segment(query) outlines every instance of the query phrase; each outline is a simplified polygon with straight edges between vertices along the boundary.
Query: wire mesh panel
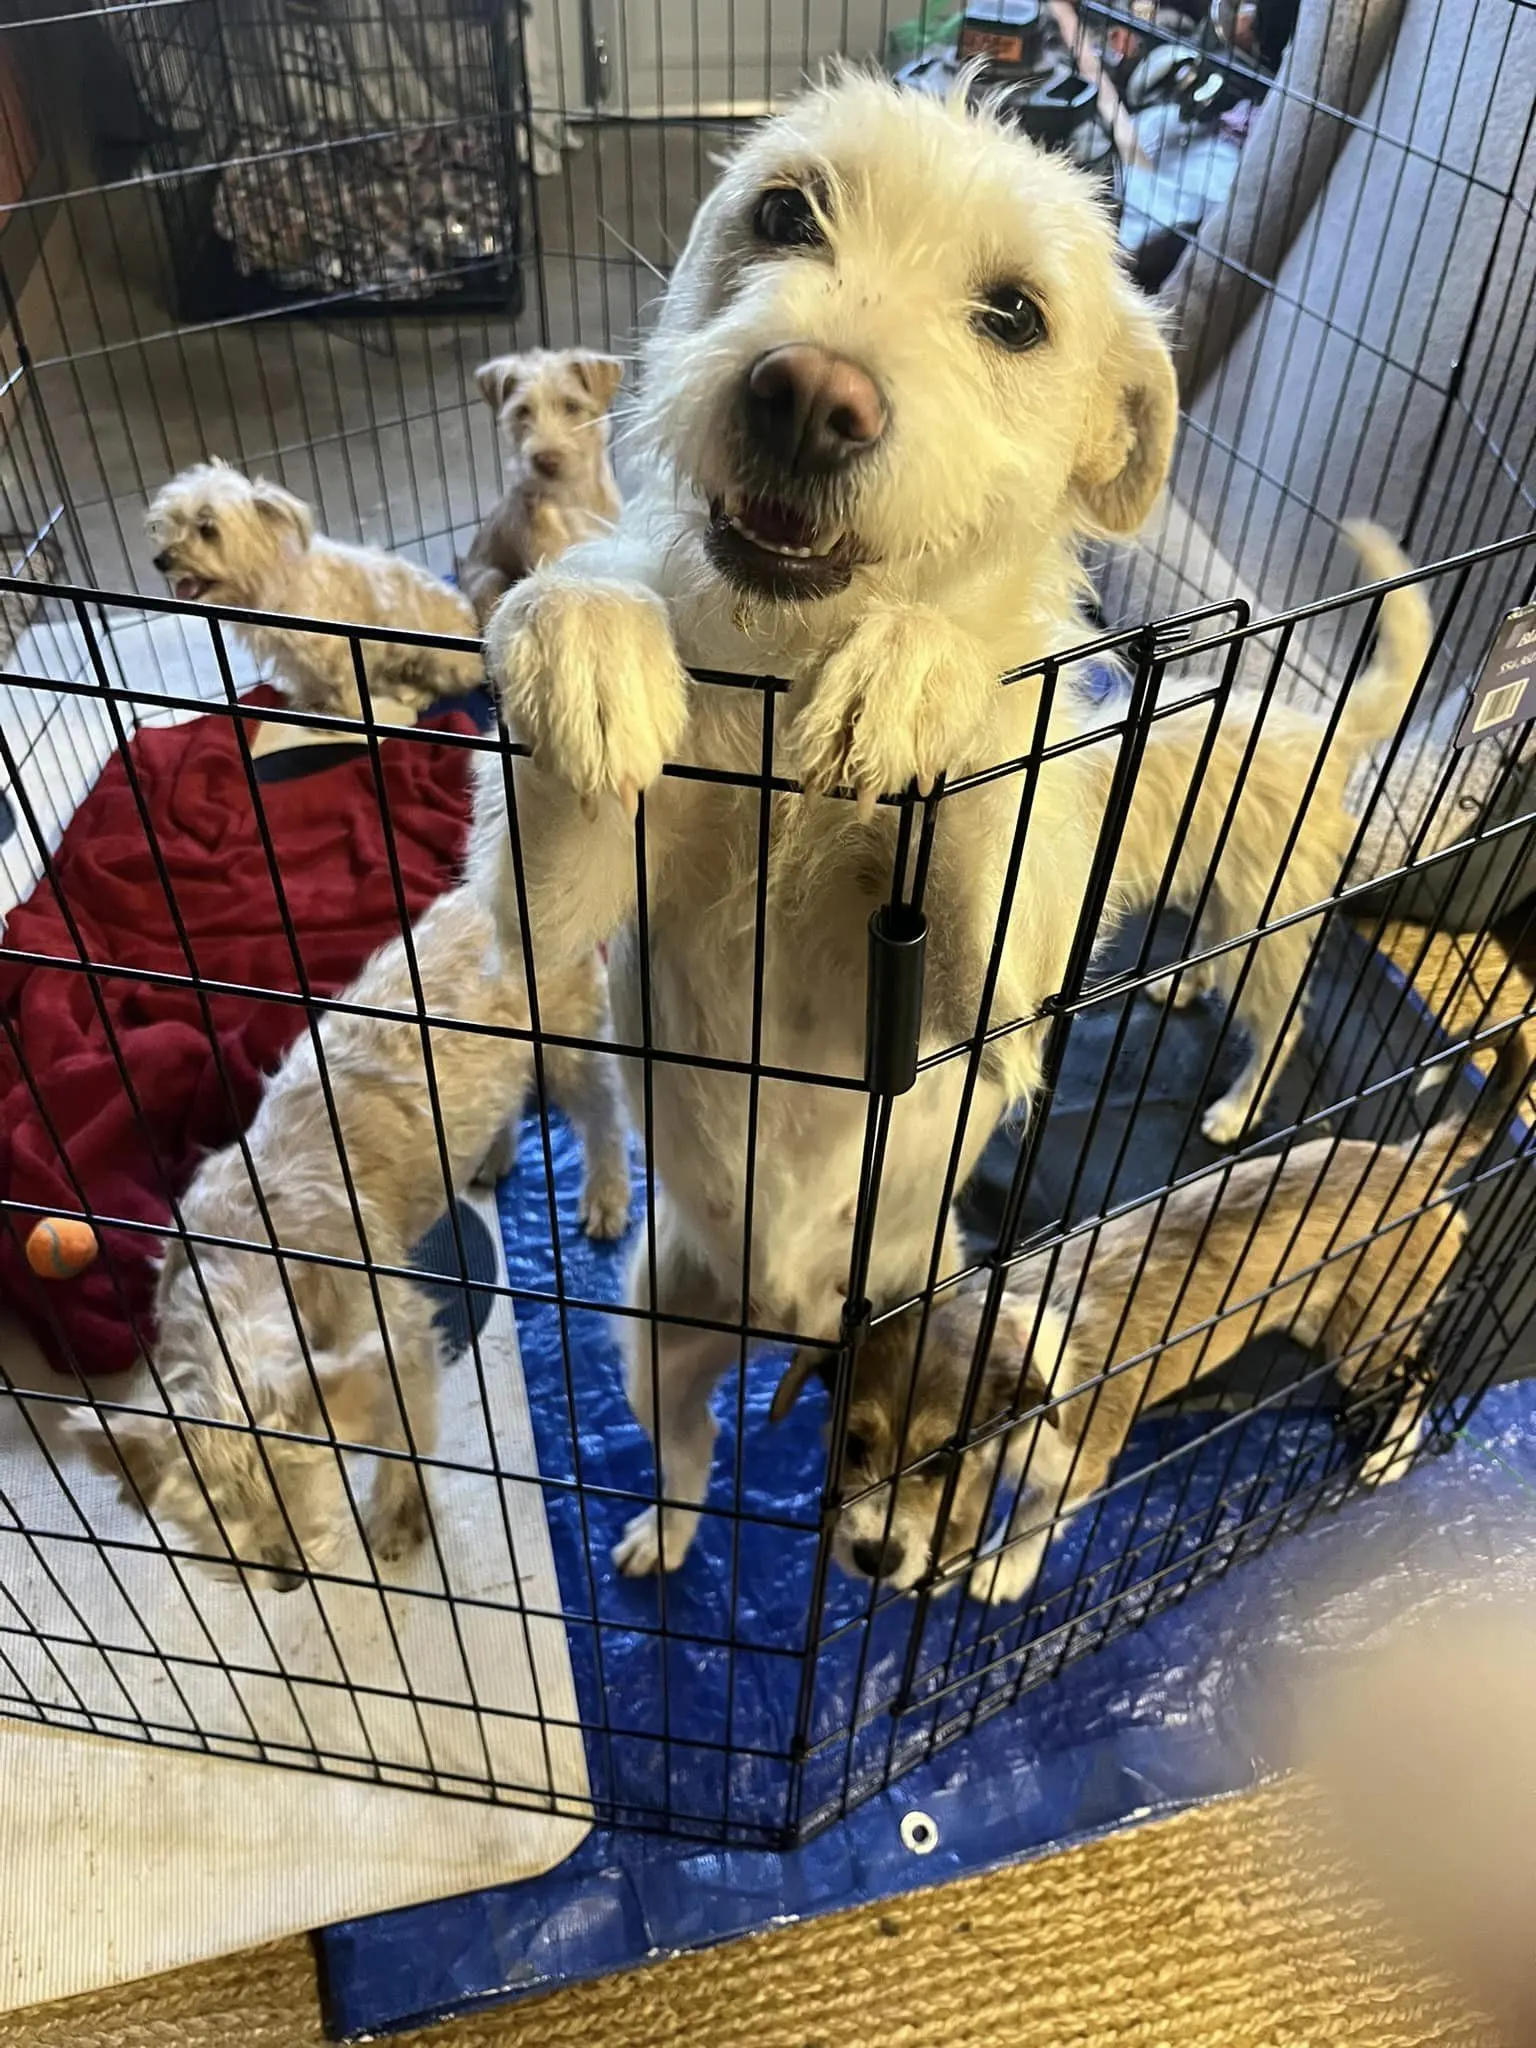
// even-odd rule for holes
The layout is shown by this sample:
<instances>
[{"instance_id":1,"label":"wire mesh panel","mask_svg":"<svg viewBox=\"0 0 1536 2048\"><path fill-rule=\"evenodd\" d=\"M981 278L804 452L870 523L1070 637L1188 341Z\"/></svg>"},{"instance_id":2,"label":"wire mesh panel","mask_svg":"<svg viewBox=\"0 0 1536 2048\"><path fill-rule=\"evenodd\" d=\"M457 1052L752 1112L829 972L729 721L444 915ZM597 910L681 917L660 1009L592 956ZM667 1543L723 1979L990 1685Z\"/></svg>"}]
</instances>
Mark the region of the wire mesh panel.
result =
<instances>
[{"instance_id":1,"label":"wire mesh panel","mask_svg":"<svg viewBox=\"0 0 1536 2048\"><path fill-rule=\"evenodd\" d=\"M1314 1514L1449 1442L1492 1375L1529 1365L1531 1207L1517 1124L1528 985L1454 967L1431 1016L1414 988L1444 931L1513 930L1536 882L1528 727L1515 721L1462 749L1467 687L1503 613L1536 594L1529 464L1530 11L1516 6L1200 10L1018 4L904 14L881 5L498 7L136 5L7 25L9 144L27 170L3 233L5 948L0 953L0 1292L31 1341L6 1345L0 1443L0 1707L54 1724L745 1844L796 1840L1097 1645ZM1139 288L1166 292L1185 408L1168 496L1140 553L1101 557L1081 641L1008 677L1026 737L1001 760L876 805L839 947L816 951L785 876L859 799L801 789L783 681L708 671L693 679L736 734L729 766L679 755L632 808L632 911L605 957L564 958L531 911L545 856L468 630L230 596L187 567L145 506L178 472L222 456L250 479L258 516L408 561L440 600L500 493L512 350L634 350L726 151L803 75L837 54L875 63L932 96L978 55L1021 126L1099 178ZM729 987L719 1030L685 1031L656 930L677 856L664 820L686 802L719 890L702 943ZM1093 815L1061 966L1024 1011L1008 1009L1003 936L1050 874L1068 779ZM1401 730L1353 762L1342 710L1412 587L1432 608ZM980 815L998 860L962 974L933 894ZM696 1272L671 1235L683 1130L692 1181L742 1226L725 1268ZM1415 577L1345 558L1337 522L1373 511L1435 566ZM809 1061L790 991L839 1001L836 1045ZM792 1146L813 1128L831 1163L808 1222ZM1026 1044L1034 1114L1007 1120L998 1064ZM301 631L334 696L296 696L282 650ZM684 1460L668 1404L720 1375ZM1261 813L1274 746L1314 751ZM922 1251L891 1267L893 1218ZM700 1147L689 1104L721 1105Z\"/></svg>"},{"instance_id":2,"label":"wire mesh panel","mask_svg":"<svg viewBox=\"0 0 1536 2048\"><path fill-rule=\"evenodd\" d=\"M1208 950L1155 922L1106 959L1094 947L1136 762L1171 715L1155 698L1171 662L1140 637L1132 692L1090 736L1111 784L1103 840L1068 979L1039 1015L996 1023L985 990L971 1032L904 1042L901 1001L929 867L964 784L887 806L867 1072L786 1067L761 1031L714 1063L739 1075L746 1116L768 1091L843 1104L865 1134L850 1195L846 1310L838 1337L759 1323L750 1260L729 1313L658 1294L654 1321L577 1224L562 1056L628 1065L644 1183L631 1256L640 1275L666 1268L655 1123L689 1057L654 1037L644 1001L611 1042L562 1029L559 976L531 957L507 970L451 889L422 914L408 755L434 756L431 789L447 798L471 756L514 758L515 742L449 728L367 736L357 775L393 849L365 914L411 934L333 996L316 994L317 944L253 732L314 717L237 694L218 618L184 614L223 684L199 723L130 740L131 688L91 682L121 748L110 778L158 900L125 935L88 896L75 843L52 855L15 750L5 751L43 883L7 931L6 1102L16 1144L53 1162L57 1214L89 1217L102 1248L89 1303L23 1264L37 1184L4 1200L6 1284L56 1369L8 1375L5 1690L8 1709L70 1726L744 1841L781 1840L817 1825L1093 1646L1358 1486L1362 1456L1394 1470L1451 1438L1483 1384L1522 1353L1531 1212L1524 1172L1464 1086L1447 1085L1447 1039L1402 980L1383 977L1359 890L1305 916L1310 1032L1275 1131L1231 1154L1201 1140L1199 1104L1231 1064L1229 1024L1135 998ZM1051 1113L1012 1143L995 1208L973 1190L959 1257L937 1211L929 1271L909 1299L873 1305L864 1294L880 1201L902 1192L901 1089L948 1068L962 1108L1000 1031L1042 1034ZM619 1393L614 1314L643 1377L667 1343L714 1326L738 1360L694 1555L677 1574L631 1583L608 1558L633 1516L666 1499ZM271 923L289 962L254 985L224 969L160 835L153 742L206 731L232 791L243 784L269 881L248 893L252 929ZM763 755L730 781L765 821L748 890L754 1017L776 967L771 850L805 799L773 769L774 690L712 677L699 686L750 694ZM76 1088L114 1076L142 1188L113 1194L41 1030L59 1002L84 1009ZM508 1271L475 1263L470 1157L525 1100L537 1110L514 1174ZM1258 641L1277 681L1285 634L1206 617L1182 665L1204 680L1195 707L1221 712L1241 646ZM1077 1295L1077 1325L1106 1351L1049 1391L1027 1373L1028 1329ZM1020 876L1037 856L1039 789L1072 740L1003 765ZM147 1022L183 1016L201 1050L196 1133L150 1052ZM1031 1447L1104 1401L1102 1465L1063 1495L1060 1457ZM932 1545L913 1597L900 1570L862 1577L868 1546ZM1491 1050L1528 998L1496 988L1463 1046ZM1272 1351L1229 1387L1231 1354L1268 1325L1317 1345ZM416 1108L408 1150L382 1145L395 1080ZM142 1364L126 1382L100 1376L107 1330ZM828 1381L827 1407L774 1394L788 1373ZM1137 1320L1132 1305L1180 1256L1182 1281ZM1003 1601L984 1601L982 1576L1028 1554ZM253 1039L289 1048L274 1082L252 1069ZM1065 681L1052 663L1016 683L1048 704ZM645 805L634 822L642 926L649 878ZM749 1147L749 1188L772 1201L774 1161ZM946 1191L963 1190L967 1118L959 1115ZM99 600L57 592L88 641ZM186 1141L225 1141L188 1179ZM435 1258L420 1243L436 1215L450 1218ZM521 1374L506 1341L512 1312L524 1333ZM507 844L523 872L515 797ZM1350 607L1362 648L1372 605Z\"/></svg>"}]
</instances>

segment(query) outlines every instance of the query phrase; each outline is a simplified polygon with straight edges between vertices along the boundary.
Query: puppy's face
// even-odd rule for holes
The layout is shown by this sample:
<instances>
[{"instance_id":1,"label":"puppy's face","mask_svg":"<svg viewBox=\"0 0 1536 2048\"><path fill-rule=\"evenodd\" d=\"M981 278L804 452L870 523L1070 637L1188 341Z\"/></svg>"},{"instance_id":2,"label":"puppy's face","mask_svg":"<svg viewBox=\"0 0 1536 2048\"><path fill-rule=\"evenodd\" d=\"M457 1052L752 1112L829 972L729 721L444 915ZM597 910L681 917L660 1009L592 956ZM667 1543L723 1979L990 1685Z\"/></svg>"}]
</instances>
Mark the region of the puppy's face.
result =
<instances>
[{"instance_id":1,"label":"puppy's face","mask_svg":"<svg viewBox=\"0 0 1536 2048\"><path fill-rule=\"evenodd\" d=\"M121 1478L124 1498L171 1527L216 1577L243 1578L274 1591L290 1591L302 1583L303 1570L334 1571L355 1558L355 1523L335 1452L325 1447L326 1418L340 1441L369 1442L374 1431L373 1394L361 1362L316 1352L312 1358L324 1401L324 1413L290 1332L291 1357L268 1361L266 1375L246 1388L250 1417L262 1436L254 1434L241 1404L232 1396L201 1406L211 1421L174 1423L157 1415L126 1414L103 1421L90 1409L71 1410L71 1428L99 1466ZM175 1370L161 1346L162 1370Z\"/></svg>"},{"instance_id":2,"label":"puppy's face","mask_svg":"<svg viewBox=\"0 0 1536 2048\"><path fill-rule=\"evenodd\" d=\"M937 1568L948 1568L972 1558L983 1536L1007 1435L994 1425L1047 1399L1046 1379L1033 1360L1056 1334L1041 1328L1027 1369L1023 1351L1035 1335L1033 1307L1005 1299L971 1413L971 1440L960 1442L965 1394L980 1323L981 1301L966 1293L935 1303L913 1383L920 1314L914 1310L874 1327L858 1354L842 1449L841 1507L833 1532L833 1554L845 1571L908 1591ZM775 1396L772 1415L780 1419L809 1378L826 1370L831 1353L797 1352Z\"/></svg>"},{"instance_id":3,"label":"puppy's face","mask_svg":"<svg viewBox=\"0 0 1536 2048\"><path fill-rule=\"evenodd\" d=\"M285 563L309 547L313 532L310 512L300 499L266 479L252 479L216 460L187 469L160 489L146 514L146 531L155 549L154 566L171 580L175 597L184 601L259 606L280 581Z\"/></svg>"},{"instance_id":4,"label":"puppy's face","mask_svg":"<svg viewBox=\"0 0 1536 2048\"><path fill-rule=\"evenodd\" d=\"M915 565L973 564L978 549L1005 547L1010 560L1074 534L1131 531L1147 513L1166 472L1177 413L1172 367L1152 313L1120 272L1110 226L1086 179L991 116L858 77L806 97L747 141L698 215L648 352L639 430L707 507L706 549L716 570L741 591L797 605L839 593L864 567L909 580Z\"/></svg>"},{"instance_id":5,"label":"puppy's face","mask_svg":"<svg viewBox=\"0 0 1536 2048\"><path fill-rule=\"evenodd\" d=\"M532 351L496 358L476 371L480 391L496 415L511 474L548 485L566 481L579 483L597 473L606 458L609 410L624 373L620 359L586 350Z\"/></svg>"}]
</instances>

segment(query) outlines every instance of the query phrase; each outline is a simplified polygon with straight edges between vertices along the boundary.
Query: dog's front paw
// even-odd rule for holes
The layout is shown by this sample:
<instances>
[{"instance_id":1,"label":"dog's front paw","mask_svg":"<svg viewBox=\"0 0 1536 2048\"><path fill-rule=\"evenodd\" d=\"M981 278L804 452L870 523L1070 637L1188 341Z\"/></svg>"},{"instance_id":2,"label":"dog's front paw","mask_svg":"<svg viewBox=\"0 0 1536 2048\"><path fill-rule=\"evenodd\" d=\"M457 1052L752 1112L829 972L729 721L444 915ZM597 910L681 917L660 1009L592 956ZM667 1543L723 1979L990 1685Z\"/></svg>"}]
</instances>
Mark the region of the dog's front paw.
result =
<instances>
[{"instance_id":1,"label":"dog's front paw","mask_svg":"<svg viewBox=\"0 0 1536 2048\"><path fill-rule=\"evenodd\" d=\"M964 760L989 716L996 688L996 675L980 644L935 609L896 605L868 613L825 660L794 728L801 778L813 790L851 785L859 794L861 813L868 817L878 796L901 793L914 779L923 790Z\"/></svg>"},{"instance_id":2,"label":"dog's front paw","mask_svg":"<svg viewBox=\"0 0 1536 2048\"><path fill-rule=\"evenodd\" d=\"M426 1541L429 1525L426 1498L419 1485L413 1483L409 1488L396 1491L383 1509L372 1519L369 1529L369 1542L375 1559L382 1563L397 1563L412 1555Z\"/></svg>"},{"instance_id":3,"label":"dog's front paw","mask_svg":"<svg viewBox=\"0 0 1536 2048\"><path fill-rule=\"evenodd\" d=\"M698 1514L690 1511L668 1507L659 1517L656 1507L647 1507L631 1519L612 1552L613 1562L621 1573L630 1577L650 1576L660 1571L674 1572L682 1563L697 1528Z\"/></svg>"},{"instance_id":4,"label":"dog's front paw","mask_svg":"<svg viewBox=\"0 0 1536 2048\"><path fill-rule=\"evenodd\" d=\"M1018 1604L1030 1590L1038 1577L1047 1542L1045 1532L1035 1536L1025 1537L1004 1548L1000 1542L981 1550L968 1579L969 1596L986 1605Z\"/></svg>"},{"instance_id":5,"label":"dog's front paw","mask_svg":"<svg viewBox=\"0 0 1536 2048\"><path fill-rule=\"evenodd\" d=\"M680 744L688 718L688 678L678 658L662 601L640 584L578 580L554 574L534 575L515 587L496 609L486 633L486 665L499 691L506 717L540 764L569 785L592 811L601 797L615 795L630 813Z\"/></svg>"},{"instance_id":6,"label":"dog's front paw","mask_svg":"<svg viewBox=\"0 0 1536 2048\"><path fill-rule=\"evenodd\" d=\"M1248 1131L1253 1117L1253 1105L1246 1095L1239 1097L1229 1094L1211 1103L1203 1113L1201 1126L1204 1137L1212 1146L1227 1147L1238 1144Z\"/></svg>"},{"instance_id":7,"label":"dog's front paw","mask_svg":"<svg viewBox=\"0 0 1536 2048\"><path fill-rule=\"evenodd\" d=\"M623 1170L608 1174L601 1171L589 1177L583 1189L579 1220L584 1233L596 1241L614 1241L622 1238L628 1229L631 1211L631 1187L626 1163Z\"/></svg>"}]
</instances>

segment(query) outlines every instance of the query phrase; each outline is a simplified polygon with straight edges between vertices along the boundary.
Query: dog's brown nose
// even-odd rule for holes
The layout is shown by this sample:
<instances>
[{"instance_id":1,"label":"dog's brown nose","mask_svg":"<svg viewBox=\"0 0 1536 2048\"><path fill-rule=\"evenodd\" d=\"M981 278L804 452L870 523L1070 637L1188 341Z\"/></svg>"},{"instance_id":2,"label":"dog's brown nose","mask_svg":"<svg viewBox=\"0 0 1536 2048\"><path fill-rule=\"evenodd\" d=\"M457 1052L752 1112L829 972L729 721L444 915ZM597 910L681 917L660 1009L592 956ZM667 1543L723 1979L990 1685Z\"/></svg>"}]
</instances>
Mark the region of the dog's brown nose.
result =
<instances>
[{"instance_id":1,"label":"dog's brown nose","mask_svg":"<svg viewBox=\"0 0 1536 2048\"><path fill-rule=\"evenodd\" d=\"M796 474L824 473L841 467L876 445L886 429L887 411L882 395L870 374L854 362L811 344L790 344L768 351L754 362L748 374L745 402L748 428L763 448Z\"/></svg>"},{"instance_id":2,"label":"dog's brown nose","mask_svg":"<svg viewBox=\"0 0 1536 2048\"><path fill-rule=\"evenodd\" d=\"M550 479L558 477L562 470L562 461L558 452L551 450L542 450L533 455L533 466L538 474Z\"/></svg>"}]
</instances>

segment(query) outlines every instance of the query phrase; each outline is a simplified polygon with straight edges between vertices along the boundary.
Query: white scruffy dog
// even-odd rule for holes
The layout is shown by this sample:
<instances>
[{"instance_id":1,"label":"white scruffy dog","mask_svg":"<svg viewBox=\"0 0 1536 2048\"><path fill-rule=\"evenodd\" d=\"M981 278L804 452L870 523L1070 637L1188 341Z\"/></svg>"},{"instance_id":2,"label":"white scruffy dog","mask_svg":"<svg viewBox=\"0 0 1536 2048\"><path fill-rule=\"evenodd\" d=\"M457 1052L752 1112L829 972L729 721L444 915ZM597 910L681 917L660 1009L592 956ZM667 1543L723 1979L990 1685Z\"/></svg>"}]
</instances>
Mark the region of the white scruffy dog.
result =
<instances>
[{"instance_id":1,"label":"white scruffy dog","mask_svg":"<svg viewBox=\"0 0 1536 2048\"><path fill-rule=\"evenodd\" d=\"M413 562L379 548L337 541L317 531L313 509L281 486L214 458L183 471L159 488L145 515L156 568L170 579L178 600L349 623L362 628L411 630L473 640L479 627L468 599ZM258 660L272 662L276 684L297 709L357 718L363 714L351 638L245 623L233 628ZM483 680L479 650L414 647L385 637L359 640L369 691L419 711L440 695L468 692Z\"/></svg>"},{"instance_id":2,"label":"white scruffy dog","mask_svg":"<svg viewBox=\"0 0 1536 2048\"><path fill-rule=\"evenodd\" d=\"M1079 541L1137 527L1163 483L1176 422L1174 374L1153 313L1120 271L1111 227L1087 180L995 117L857 76L810 93L749 137L700 211L646 352L633 447L637 485L612 535L581 545L510 592L491 622L486 649L509 719L532 747L516 781L534 960L555 964L609 937L619 1040L640 1044L646 994L652 1045L717 1065L652 1061L649 1136L658 1184L657 1286L658 1334L631 1318L630 1398L657 1442L665 1510L637 1515L614 1555L627 1573L677 1567L694 1535L712 1461L711 1386L739 1354L739 1327L835 1334L846 1288L870 1099L856 1087L763 1078L753 1103L754 1038L763 1064L856 1081L863 1072L867 925L891 889L897 813L875 799L1030 753L1039 702L1033 686L998 687L1000 673L1078 640ZM1081 755L1070 753L1037 777L1027 859L990 1003L983 987L1025 775L1015 771L943 801L930 861L924 1053L991 1031L957 1144L968 1060L935 1065L894 1105L866 1291L879 1305L905 1298L957 1262L947 1205L1004 1109L1029 1099L1041 1068L1040 1002L1059 987L1094 848L1100 802ZM755 775L761 763L764 693L688 679L683 664L787 681L776 707L776 767L814 793L773 798L761 1018L753 1004L761 788L660 774L666 760ZM482 780L470 883L518 914L499 763ZM642 989L636 931L635 801L645 791L649 969ZM633 1266L632 1299L649 1303L649 1245Z\"/></svg>"}]
</instances>

